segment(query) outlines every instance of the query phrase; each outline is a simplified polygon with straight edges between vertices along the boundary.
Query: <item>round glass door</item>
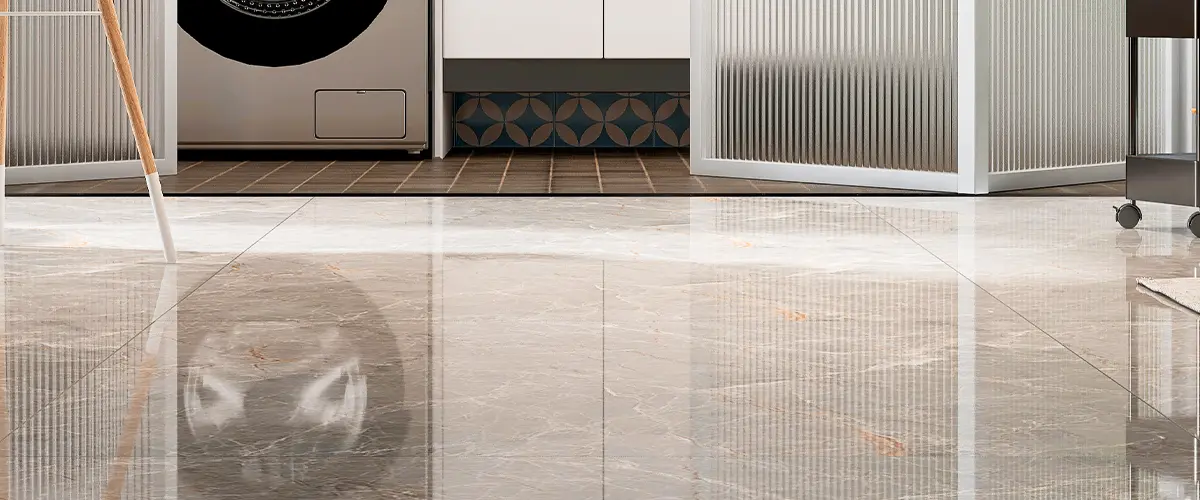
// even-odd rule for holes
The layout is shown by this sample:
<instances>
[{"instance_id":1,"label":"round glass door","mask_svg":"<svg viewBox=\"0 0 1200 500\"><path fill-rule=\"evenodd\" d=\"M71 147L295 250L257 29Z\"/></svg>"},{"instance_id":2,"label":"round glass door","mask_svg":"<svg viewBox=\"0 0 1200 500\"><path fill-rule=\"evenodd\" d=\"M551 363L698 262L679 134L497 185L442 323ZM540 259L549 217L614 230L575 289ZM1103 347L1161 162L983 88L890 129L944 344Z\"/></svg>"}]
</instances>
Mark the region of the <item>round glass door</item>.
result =
<instances>
[{"instance_id":1,"label":"round glass door","mask_svg":"<svg viewBox=\"0 0 1200 500\"><path fill-rule=\"evenodd\" d=\"M187 0L179 3L178 22L181 28L203 46L228 59L255 66L278 67L299 65L321 59L345 47L360 35L372 24L384 7L388 0Z\"/></svg>"}]
</instances>

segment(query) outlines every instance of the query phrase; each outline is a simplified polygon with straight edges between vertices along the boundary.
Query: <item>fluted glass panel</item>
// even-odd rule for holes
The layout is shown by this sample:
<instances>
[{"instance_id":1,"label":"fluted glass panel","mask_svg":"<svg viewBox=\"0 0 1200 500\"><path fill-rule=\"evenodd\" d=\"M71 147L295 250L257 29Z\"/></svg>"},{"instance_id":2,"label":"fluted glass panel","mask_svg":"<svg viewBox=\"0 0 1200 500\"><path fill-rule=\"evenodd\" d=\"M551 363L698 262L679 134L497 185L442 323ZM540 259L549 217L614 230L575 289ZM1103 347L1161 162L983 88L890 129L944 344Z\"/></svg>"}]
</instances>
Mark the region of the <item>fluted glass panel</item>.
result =
<instances>
[{"instance_id":1,"label":"fluted glass panel","mask_svg":"<svg viewBox=\"0 0 1200 500\"><path fill-rule=\"evenodd\" d=\"M1127 44L1124 34L1124 2L1119 0L1064 0L1044 4L1017 0L994 0L992 4L992 132L990 171L1003 172L1118 162L1122 161L1126 150L1127 110L1123 96L1127 95Z\"/></svg>"},{"instance_id":2,"label":"fluted glass panel","mask_svg":"<svg viewBox=\"0 0 1200 500\"><path fill-rule=\"evenodd\" d=\"M99 17L70 17L12 18L11 25L7 165L16 166L101 162L137 159L137 151ZM120 20L153 146L157 156L162 154L165 129L164 18L165 3L146 0L116 0ZM12 2L14 11L95 11L95 2L87 0L40 0L32 2Z\"/></svg>"},{"instance_id":3,"label":"fluted glass panel","mask_svg":"<svg viewBox=\"0 0 1200 500\"><path fill-rule=\"evenodd\" d=\"M1015 0L993 0L991 54L992 62L990 172L1007 172L1123 162L1128 148L1128 42L1124 35L1125 2L1120 0L1066 0L1044 3ZM1140 48L1139 150L1165 153L1165 122L1171 110L1164 109L1168 64L1167 40L1142 40ZM1187 110L1173 110L1181 118Z\"/></svg>"},{"instance_id":4,"label":"fluted glass panel","mask_svg":"<svg viewBox=\"0 0 1200 500\"><path fill-rule=\"evenodd\" d=\"M704 137L698 142L706 158L944 172L955 172L955 0L707 0L702 11L705 29L701 50L702 81L693 83L706 89L701 107Z\"/></svg>"}]
</instances>

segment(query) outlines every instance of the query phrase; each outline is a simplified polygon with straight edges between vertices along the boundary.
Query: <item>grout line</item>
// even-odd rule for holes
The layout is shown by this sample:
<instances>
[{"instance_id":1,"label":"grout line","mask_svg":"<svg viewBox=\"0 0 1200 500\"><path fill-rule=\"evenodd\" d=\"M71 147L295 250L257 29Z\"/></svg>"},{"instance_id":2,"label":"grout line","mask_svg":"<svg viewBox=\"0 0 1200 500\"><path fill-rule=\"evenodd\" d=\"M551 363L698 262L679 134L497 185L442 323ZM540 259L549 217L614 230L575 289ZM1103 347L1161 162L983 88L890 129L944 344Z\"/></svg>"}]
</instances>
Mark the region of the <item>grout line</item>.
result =
<instances>
[{"instance_id":1,"label":"grout line","mask_svg":"<svg viewBox=\"0 0 1200 500\"><path fill-rule=\"evenodd\" d=\"M687 158L683 156L681 151L678 149L676 149L676 153L679 158L685 166L688 173L689 178L696 181L700 186L702 192L707 193L711 193L708 187L699 176L693 175L690 168L690 163Z\"/></svg>"},{"instance_id":2,"label":"grout line","mask_svg":"<svg viewBox=\"0 0 1200 500\"><path fill-rule=\"evenodd\" d=\"M635 155L646 177L646 179L653 193L657 193L657 191L642 157L640 156L640 152L636 149L634 149Z\"/></svg>"},{"instance_id":3,"label":"grout line","mask_svg":"<svg viewBox=\"0 0 1200 500\"><path fill-rule=\"evenodd\" d=\"M351 188L355 185L380 163L380 161L376 161L365 171L353 181L345 188L343 189L342 193L345 193Z\"/></svg>"},{"instance_id":4,"label":"grout line","mask_svg":"<svg viewBox=\"0 0 1200 500\"><path fill-rule=\"evenodd\" d=\"M425 160L420 160L418 163L393 191L392 193L396 194L422 166L425 162Z\"/></svg>"},{"instance_id":5,"label":"grout line","mask_svg":"<svg viewBox=\"0 0 1200 500\"><path fill-rule=\"evenodd\" d=\"M604 188L598 156L598 150L593 148L594 161L596 169L596 173L600 195L604 193Z\"/></svg>"},{"instance_id":6,"label":"grout line","mask_svg":"<svg viewBox=\"0 0 1200 500\"><path fill-rule=\"evenodd\" d=\"M515 154L516 149L514 148L511 152L506 164L501 180L496 192L499 194L502 190L505 181L510 167Z\"/></svg>"},{"instance_id":7,"label":"grout line","mask_svg":"<svg viewBox=\"0 0 1200 500\"><path fill-rule=\"evenodd\" d=\"M105 179L103 180L102 180L96 184L83 190L83 192L87 192L97 188L115 179Z\"/></svg>"},{"instance_id":8,"label":"grout line","mask_svg":"<svg viewBox=\"0 0 1200 500\"><path fill-rule=\"evenodd\" d=\"M690 163L687 158L684 157L678 148L676 151L677 155L684 164L687 169L688 169L690 175Z\"/></svg>"},{"instance_id":9,"label":"grout line","mask_svg":"<svg viewBox=\"0 0 1200 500\"><path fill-rule=\"evenodd\" d=\"M198 188L208 183L213 180L218 178L231 171L249 162L244 160L243 162L236 164L232 167L205 180L195 186L184 191L185 193L189 193Z\"/></svg>"},{"instance_id":10,"label":"grout line","mask_svg":"<svg viewBox=\"0 0 1200 500\"><path fill-rule=\"evenodd\" d=\"M276 172L281 169L293 162L291 161L286 161L284 163L245 186L237 191L236 193L241 193L246 190L255 185L262 180L268 177Z\"/></svg>"},{"instance_id":11,"label":"grout line","mask_svg":"<svg viewBox=\"0 0 1200 500\"><path fill-rule=\"evenodd\" d=\"M550 162L549 175L547 187L547 194L552 194L553 192L554 160L555 162L555 151L552 149L550 152Z\"/></svg>"},{"instance_id":12,"label":"grout line","mask_svg":"<svg viewBox=\"0 0 1200 500\"><path fill-rule=\"evenodd\" d=\"M287 194L292 194L308 182L322 173L336 162L336 160L330 162L321 169L307 178L307 179L291 189Z\"/></svg>"},{"instance_id":13,"label":"grout line","mask_svg":"<svg viewBox=\"0 0 1200 500\"><path fill-rule=\"evenodd\" d=\"M760 187L756 184L754 180L750 179L746 180L755 190L758 194L764 194L764 193Z\"/></svg>"},{"instance_id":14,"label":"grout line","mask_svg":"<svg viewBox=\"0 0 1200 500\"><path fill-rule=\"evenodd\" d=\"M117 179L105 179L101 180L95 184L82 190L81 193L89 192L112 181L126 179L130 178L119 178ZM189 169L204 162L202 161L197 161L190 164L177 172L175 175L185 172ZM136 188L133 192L137 192L146 186L141 186L140 188ZM83 182L81 181L63 181L66 182ZM52 185L57 183L46 183Z\"/></svg>"},{"instance_id":15,"label":"grout line","mask_svg":"<svg viewBox=\"0 0 1200 500\"><path fill-rule=\"evenodd\" d=\"M194 162L190 164L182 169L178 171L176 175L183 173L190 169L203 163L205 162L203 160L201 161Z\"/></svg>"},{"instance_id":16,"label":"grout line","mask_svg":"<svg viewBox=\"0 0 1200 500\"><path fill-rule=\"evenodd\" d=\"M468 155L462 164L451 184L446 188L445 193L449 193L454 187L458 181L464 171L470 160L473 156L474 150L472 150Z\"/></svg>"}]
</instances>

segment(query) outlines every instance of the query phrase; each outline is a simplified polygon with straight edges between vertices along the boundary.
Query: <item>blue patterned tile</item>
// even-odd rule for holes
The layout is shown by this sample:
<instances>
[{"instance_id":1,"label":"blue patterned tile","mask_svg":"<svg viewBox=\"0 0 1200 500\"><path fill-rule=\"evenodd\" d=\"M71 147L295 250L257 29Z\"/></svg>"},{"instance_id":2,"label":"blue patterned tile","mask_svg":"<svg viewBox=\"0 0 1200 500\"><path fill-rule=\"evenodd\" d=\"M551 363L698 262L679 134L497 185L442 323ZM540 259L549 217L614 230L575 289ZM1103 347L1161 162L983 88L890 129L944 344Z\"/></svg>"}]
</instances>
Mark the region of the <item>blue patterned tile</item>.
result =
<instances>
[{"instance_id":1,"label":"blue patterned tile","mask_svg":"<svg viewBox=\"0 0 1200 500\"><path fill-rule=\"evenodd\" d=\"M644 93L459 93L454 96L455 118L455 146L463 147L675 147L690 143L688 94Z\"/></svg>"},{"instance_id":2,"label":"blue patterned tile","mask_svg":"<svg viewBox=\"0 0 1200 500\"><path fill-rule=\"evenodd\" d=\"M628 93L558 93L556 97L556 131L560 140L558 145L568 147L628 147L651 146L653 142L653 98L652 94Z\"/></svg>"},{"instance_id":3,"label":"blue patterned tile","mask_svg":"<svg viewBox=\"0 0 1200 500\"><path fill-rule=\"evenodd\" d=\"M554 145L553 129L553 95L542 93L472 93L458 95L455 99L456 108L455 113L456 144L468 147L550 147Z\"/></svg>"},{"instance_id":4,"label":"blue patterned tile","mask_svg":"<svg viewBox=\"0 0 1200 500\"><path fill-rule=\"evenodd\" d=\"M656 93L654 109L654 145L658 147L681 147L690 145L690 97L688 93Z\"/></svg>"},{"instance_id":5,"label":"blue patterned tile","mask_svg":"<svg viewBox=\"0 0 1200 500\"><path fill-rule=\"evenodd\" d=\"M603 111L595 101L597 94L591 93L555 93L555 112L554 121L556 136L556 147L592 147L600 140L603 133Z\"/></svg>"},{"instance_id":6,"label":"blue patterned tile","mask_svg":"<svg viewBox=\"0 0 1200 500\"><path fill-rule=\"evenodd\" d=\"M609 143L616 147L636 147L651 146L653 142L653 109L655 104L654 95L649 93L621 93L608 95L612 97L604 108L605 112L605 132Z\"/></svg>"}]
</instances>

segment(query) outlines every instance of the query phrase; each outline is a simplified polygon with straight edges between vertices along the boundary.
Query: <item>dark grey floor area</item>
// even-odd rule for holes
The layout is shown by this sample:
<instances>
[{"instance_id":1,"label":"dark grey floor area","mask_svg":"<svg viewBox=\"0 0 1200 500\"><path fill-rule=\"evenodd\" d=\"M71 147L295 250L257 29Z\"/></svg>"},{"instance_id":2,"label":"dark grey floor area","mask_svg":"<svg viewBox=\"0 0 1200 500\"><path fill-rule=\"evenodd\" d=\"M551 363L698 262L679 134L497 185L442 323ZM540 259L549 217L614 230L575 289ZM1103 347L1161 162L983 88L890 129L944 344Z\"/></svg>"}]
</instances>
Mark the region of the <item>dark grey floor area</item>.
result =
<instances>
[{"instance_id":1,"label":"dark grey floor area","mask_svg":"<svg viewBox=\"0 0 1200 500\"><path fill-rule=\"evenodd\" d=\"M691 195L701 194L730 195L924 194L918 191L706 177L690 175L686 150L665 149L601 150L486 150L458 152L442 160L358 161L202 161L182 163L178 175L162 177L164 192L169 195L253 195L276 194L315 195L433 195L458 194ZM146 192L142 178L36 184L10 187L9 195L113 195ZM997 193L1003 196L1121 196L1124 192L1124 181Z\"/></svg>"}]
</instances>

